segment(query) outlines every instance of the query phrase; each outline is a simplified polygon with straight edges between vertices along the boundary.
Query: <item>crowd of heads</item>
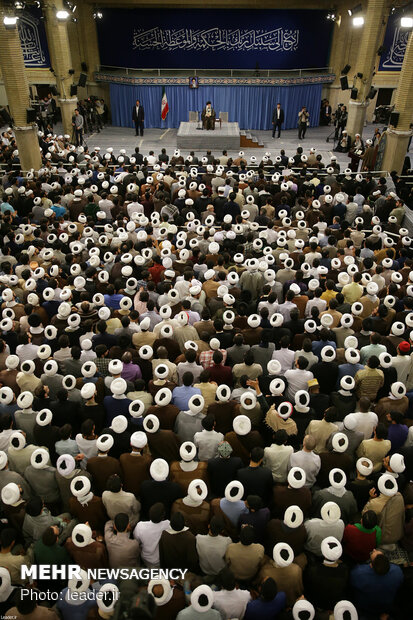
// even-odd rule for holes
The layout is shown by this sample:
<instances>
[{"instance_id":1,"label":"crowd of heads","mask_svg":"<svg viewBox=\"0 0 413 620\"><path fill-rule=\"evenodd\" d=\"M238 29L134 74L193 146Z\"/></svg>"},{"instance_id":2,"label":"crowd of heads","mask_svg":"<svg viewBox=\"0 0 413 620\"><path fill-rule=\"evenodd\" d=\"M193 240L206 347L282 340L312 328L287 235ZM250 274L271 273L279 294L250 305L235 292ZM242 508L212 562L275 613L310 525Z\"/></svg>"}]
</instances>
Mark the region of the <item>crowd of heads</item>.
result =
<instances>
[{"instance_id":1,"label":"crowd of heads","mask_svg":"<svg viewBox=\"0 0 413 620\"><path fill-rule=\"evenodd\" d=\"M140 615L131 610L121 617L204 618L292 618L380 616L405 617L413 549L413 409L413 263L412 238L404 225L411 186L395 174L384 177L341 171L334 155L328 163L314 149L256 157L216 155L146 154L71 146L69 136L38 135L44 167L22 172L12 132L5 132L1 149L0 262L0 482L2 525L0 532L0 603L4 614L14 607L22 616L33 613L37 603L23 600L18 558L27 563L71 563L85 569L135 567L188 569L185 579L136 582L130 591L125 584L91 584L86 572L80 580L36 582L37 589L62 592L57 606L64 619L72 614L69 592L102 590L108 595L93 602L96 617L116 616L136 596Z\"/></svg>"}]
</instances>

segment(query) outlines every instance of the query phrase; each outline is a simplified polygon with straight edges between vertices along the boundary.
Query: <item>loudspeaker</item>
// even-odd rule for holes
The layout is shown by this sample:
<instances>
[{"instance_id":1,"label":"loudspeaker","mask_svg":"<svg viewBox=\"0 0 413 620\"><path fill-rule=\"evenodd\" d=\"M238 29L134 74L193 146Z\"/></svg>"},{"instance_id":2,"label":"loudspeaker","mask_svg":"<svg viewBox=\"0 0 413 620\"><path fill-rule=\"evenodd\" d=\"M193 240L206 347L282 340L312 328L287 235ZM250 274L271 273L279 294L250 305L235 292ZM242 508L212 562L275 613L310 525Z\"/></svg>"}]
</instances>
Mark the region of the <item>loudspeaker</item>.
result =
<instances>
[{"instance_id":1,"label":"loudspeaker","mask_svg":"<svg viewBox=\"0 0 413 620\"><path fill-rule=\"evenodd\" d=\"M348 83L348 79L347 76L342 76L341 78L340 76L341 89L343 90L347 90L349 87Z\"/></svg>"},{"instance_id":2,"label":"loudspeaker","mask_svg":"<svg viewBox=\"0 0 413 620\"><path fill-rule=\"evenodd\" d=\"M74 69L69 69L68 73L70 74L68 75L72 75L76 72L75 71Z\"/></svg>"},{"instance_id":3,"label":"loudspeaker","mask_svg":"<svg viewBox=\"0 0 413 620\"><path fill-rule=\"evenodd\" d=\"M86 86L87 76L88 78L87 74L83 73L81 73L79 77L78 84L78 86L83 87L85 87Z\"/></svg>"},{"instance_id":4,"label":"loudspeaker","mask_svg":"<svg viewBox=\"0 0 413 620\"><path fill-rule=\"evenodd\" d=\"M363 73L358 72L357 75L358 78L361 79L363 78Z\"/></svg>"},{"instance_id":5,"label":"loudspeaker","mask_svg":"<svg viewBox=\"0 0 413 620\"><path fill-rule=\"evenodd\" d=\"M386 47L382 45L378 48L377 53L377 55L381 57L386 51Z\"/></svg>"},{"instance_id":6,"label":"loudspeaker","mask_svg":"<svg viewBox=\"0 0 413 620\"><path fill-rule=\"evenodd\" d=\"M84 62L81 62L81 67L82 71L86 73L88 72L88 68L86 62L82 61Z\"/></svg>"},{"instance_id":7,"label":"loudspeaker","mask_svg":"<svg viewBox=\"0 0 413 620\"><path fill-rule=\"evenodd\" d=\"M36 110L32 108L27 108L26 111L26 119L28 124L36 122Z\"/></svg>"},{"instance_id":8,"label":"loudspeaker","mask_svg":"<svg viewBox=\"0 0 413 620\"><path fill-rule=\"evenodd\" d=\"M58 93L57 89L55 85L51 85L50 87L50 91L52 95L58 95Z\"/></svg>"},{"instance_id":9,"label":"loudspeaker","mask_svg":"<svg viewBox=\"0 0 413 620\"><path fill-rule=\"evenodd\" d=\"M7 109L5 107L0 110L0 123L2 118L5 124L11 126L13 121L12 122L12 118L9 113Z\"/></svg>"},{"instance_id":10,"label":"loudspeaker","mask_svg":"<svg viewBox=\"0 0 413 620\"><path fill-rule=\"evenodd\" d=\"M400 113L392 111L390 115L389 124L394 127L397 127Z\"/></svg>"},{"instance_id":11,"label":"loudspeaker","mask_svg":"<svg viewBox=\"0 0 413 620\"><path fill-rule=\"evenodd\" d=\"M347 63L343 69L342 68L341 74L343 75L347 75L348 73L351 68L352 67L348 64Z\"/></svg>"},{"instance_id":12,"label":"loudspeaker","mask_svg":"<svg viewBox=\"0 0 413 620\"><path fill-rule=\"evenodd\" d=\"M375 96L377 92L377 89L372 86L366 98L372 100Z\"/></svg>"},{"instance_id":13,"label":"loudspeaker","mask_svg":"<svg viewBox=\"0 0 413 620\"><path fill-rule=\"evenodd\" d=\"M70 87L70 96L76 96L77 94L77 85L73 84Z\"/></svg>"},{"instance_id":14,"label":"loudspeaker","mask_svg":"<svg viewBox=\"0 0 413 620\"><path fill-rule=\"evenodd\" d=\"M356 100L358 95L358 89L356 88L352 88L350 98L354 100Z\"/></svg>"}]
</instances>

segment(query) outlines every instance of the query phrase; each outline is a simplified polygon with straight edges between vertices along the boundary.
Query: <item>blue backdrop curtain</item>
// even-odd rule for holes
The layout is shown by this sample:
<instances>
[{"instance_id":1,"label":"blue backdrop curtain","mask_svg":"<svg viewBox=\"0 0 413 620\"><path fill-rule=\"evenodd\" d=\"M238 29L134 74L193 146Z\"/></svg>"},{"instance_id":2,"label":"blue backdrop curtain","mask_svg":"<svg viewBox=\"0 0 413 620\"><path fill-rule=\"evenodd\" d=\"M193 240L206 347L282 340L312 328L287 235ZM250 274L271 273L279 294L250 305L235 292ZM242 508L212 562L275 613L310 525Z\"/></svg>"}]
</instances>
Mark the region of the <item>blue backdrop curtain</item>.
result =
<instances>
[{"instance_id":1,"label":"blue backdrop curtain","mask_svg":"<svg viewBox=\"0 0 413 620\"><path fill-rule=\"evenodd\" d=\"M316 84L293 86L204 86L194 90L186 86L169 86L165 88L169 106L169 112L165 123L161 119L162 86L123 85L110 83L112 122L114 126L133 127L132 109L138 98L145 109L145 128L178 128L181 121L188 121L188 111L202 111L206 101L211 100L217 115L221 112L228 112L230 122L239 122L240 129L255 130L267 130L271 128L272 111L278 101L285 110L284 129L297 128L297 116L302 106L306 105L310 115L310 126L318 126L322 84Z\"/></svg>"}]
</instances>

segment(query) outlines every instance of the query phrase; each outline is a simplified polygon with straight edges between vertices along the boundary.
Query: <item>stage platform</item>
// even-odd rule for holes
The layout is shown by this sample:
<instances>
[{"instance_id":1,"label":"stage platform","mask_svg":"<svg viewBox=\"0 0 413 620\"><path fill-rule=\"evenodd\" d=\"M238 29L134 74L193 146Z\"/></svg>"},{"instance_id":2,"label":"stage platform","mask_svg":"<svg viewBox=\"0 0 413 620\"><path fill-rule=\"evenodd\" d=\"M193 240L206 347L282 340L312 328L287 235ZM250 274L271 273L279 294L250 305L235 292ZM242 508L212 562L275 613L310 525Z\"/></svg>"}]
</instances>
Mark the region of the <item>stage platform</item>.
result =
<instances>
[{"instance_id":1,"label":"stage platform","mask_svg":"<svg viewBox=\"0 0 413 620\"><path fill-rule=\"evenodd\" d=\"M239 149L240 145L240 131L238 123L234 122L223 122L221 126L217 123L215 130L206 130L198 129L200 123L194 122L181 122L177 134L177 148L198 151L209 150Z\"/></svg>"}]
</instances>

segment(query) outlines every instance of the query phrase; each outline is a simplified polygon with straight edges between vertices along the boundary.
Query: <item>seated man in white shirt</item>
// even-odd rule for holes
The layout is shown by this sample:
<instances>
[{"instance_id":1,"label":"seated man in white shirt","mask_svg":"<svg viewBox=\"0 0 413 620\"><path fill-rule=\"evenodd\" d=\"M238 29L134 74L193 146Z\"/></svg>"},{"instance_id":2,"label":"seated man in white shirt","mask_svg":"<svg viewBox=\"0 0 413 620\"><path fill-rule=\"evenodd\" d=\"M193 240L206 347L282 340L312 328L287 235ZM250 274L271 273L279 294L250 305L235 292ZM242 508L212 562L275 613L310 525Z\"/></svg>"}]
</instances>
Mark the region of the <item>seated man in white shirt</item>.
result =
<instances>
[{"instance_id":1,"label":"seated man in white shirt","mask_svg":"<svg viewBox=\"0 0 413 620\"><path fill-rule=\"evenodd\" d=\"M225 567L220 573L219 576L222 589L214 592L214 608L218 609L227 618L243 618L246 610L246 606L251 599L251 596L249 590L241 589L236 586L235 576L229 567Z\"/></svg>"},{"instance_id":2,"label":"seated man in white shirt","mask_svg":"<svg viewBox=\"0 0 413 620\"><path fill-rule=\"evenodd\" d=\"M215 419L213 415L207 415L201 422L203 430L194 434L194 442L198 450L198 457L199 461L207 461L218 456L217 447L224 439L224 434L215 431Z\"/></svg>"},{"instance_id":3,"label":"seated man in white shirt","mask_svg":"<svg viewBox=\"0 0 413 620\"><path fill-rule=\"evenodd\" d=\"M271 470L274 482L279 483L286 483L288 474L288 466L290 457L293 453L293 446L287 445L288 437L287 433L284 429L280 429L273 434L273 443L264 449L264 455L263 466L268 468Z\"/></svg>"},{"instance_id":4,"label":"seated man in white shirt","mask_svg":"<svg viewBox=\"0 0 413 620\"><path fill-rule=\"evenodd\" d=\"M280 376L284 375L286 371L292 369L294 362L294 352L289 349L290 344L290 340L289 336L283 336L280 340L280 349L275 351L272 356L272 360L278 360L281 365Z\"/></svg>"},{"instance_id":5,"label":"seated man in white shirt","mask_svg":"<svg viewBox=\"0 0 413 620\"><path fill-rule=\"evenodd\" d=\"M141 546L141 557L145 564L149 568L159 568L160 563L159 550L159 543L162 532L170 527L170 521L165 518L165 508L163 504L159 502L151 506L149 513L149 521L142 521L136 524L133 534L134 538L140 542Z\"/></svg>"},{"instance_id":6,"label":"seated man in white shirt","mask_svg":"<svg viewBox=\"0 0 413 620\"><path fill-rule=\"evenodd\" d=\"M287 396L288 400L294 403L294 398L296 393L301 390L307 390L309 381L314 378L313 373L307 369L309 363L307 358L300 356L295 362L295 368L286 371L284 377L288 381Z\"/></svg>"},{"instance_id":7,"label":"seated man in white shirt","mask_svg":"<svg viewBox=\"0 0 413 620\"><path fill-rule=\"evenodd\" d=\"M373 435L374 430L378 423L378 417L376 413L370 410L371 405L371 401L368 397L362 396L359 401L359 411L352 414L357 418L356 430L362 432L364 435L364 439L370 439Z\"/></svg>"}]
</instances>

